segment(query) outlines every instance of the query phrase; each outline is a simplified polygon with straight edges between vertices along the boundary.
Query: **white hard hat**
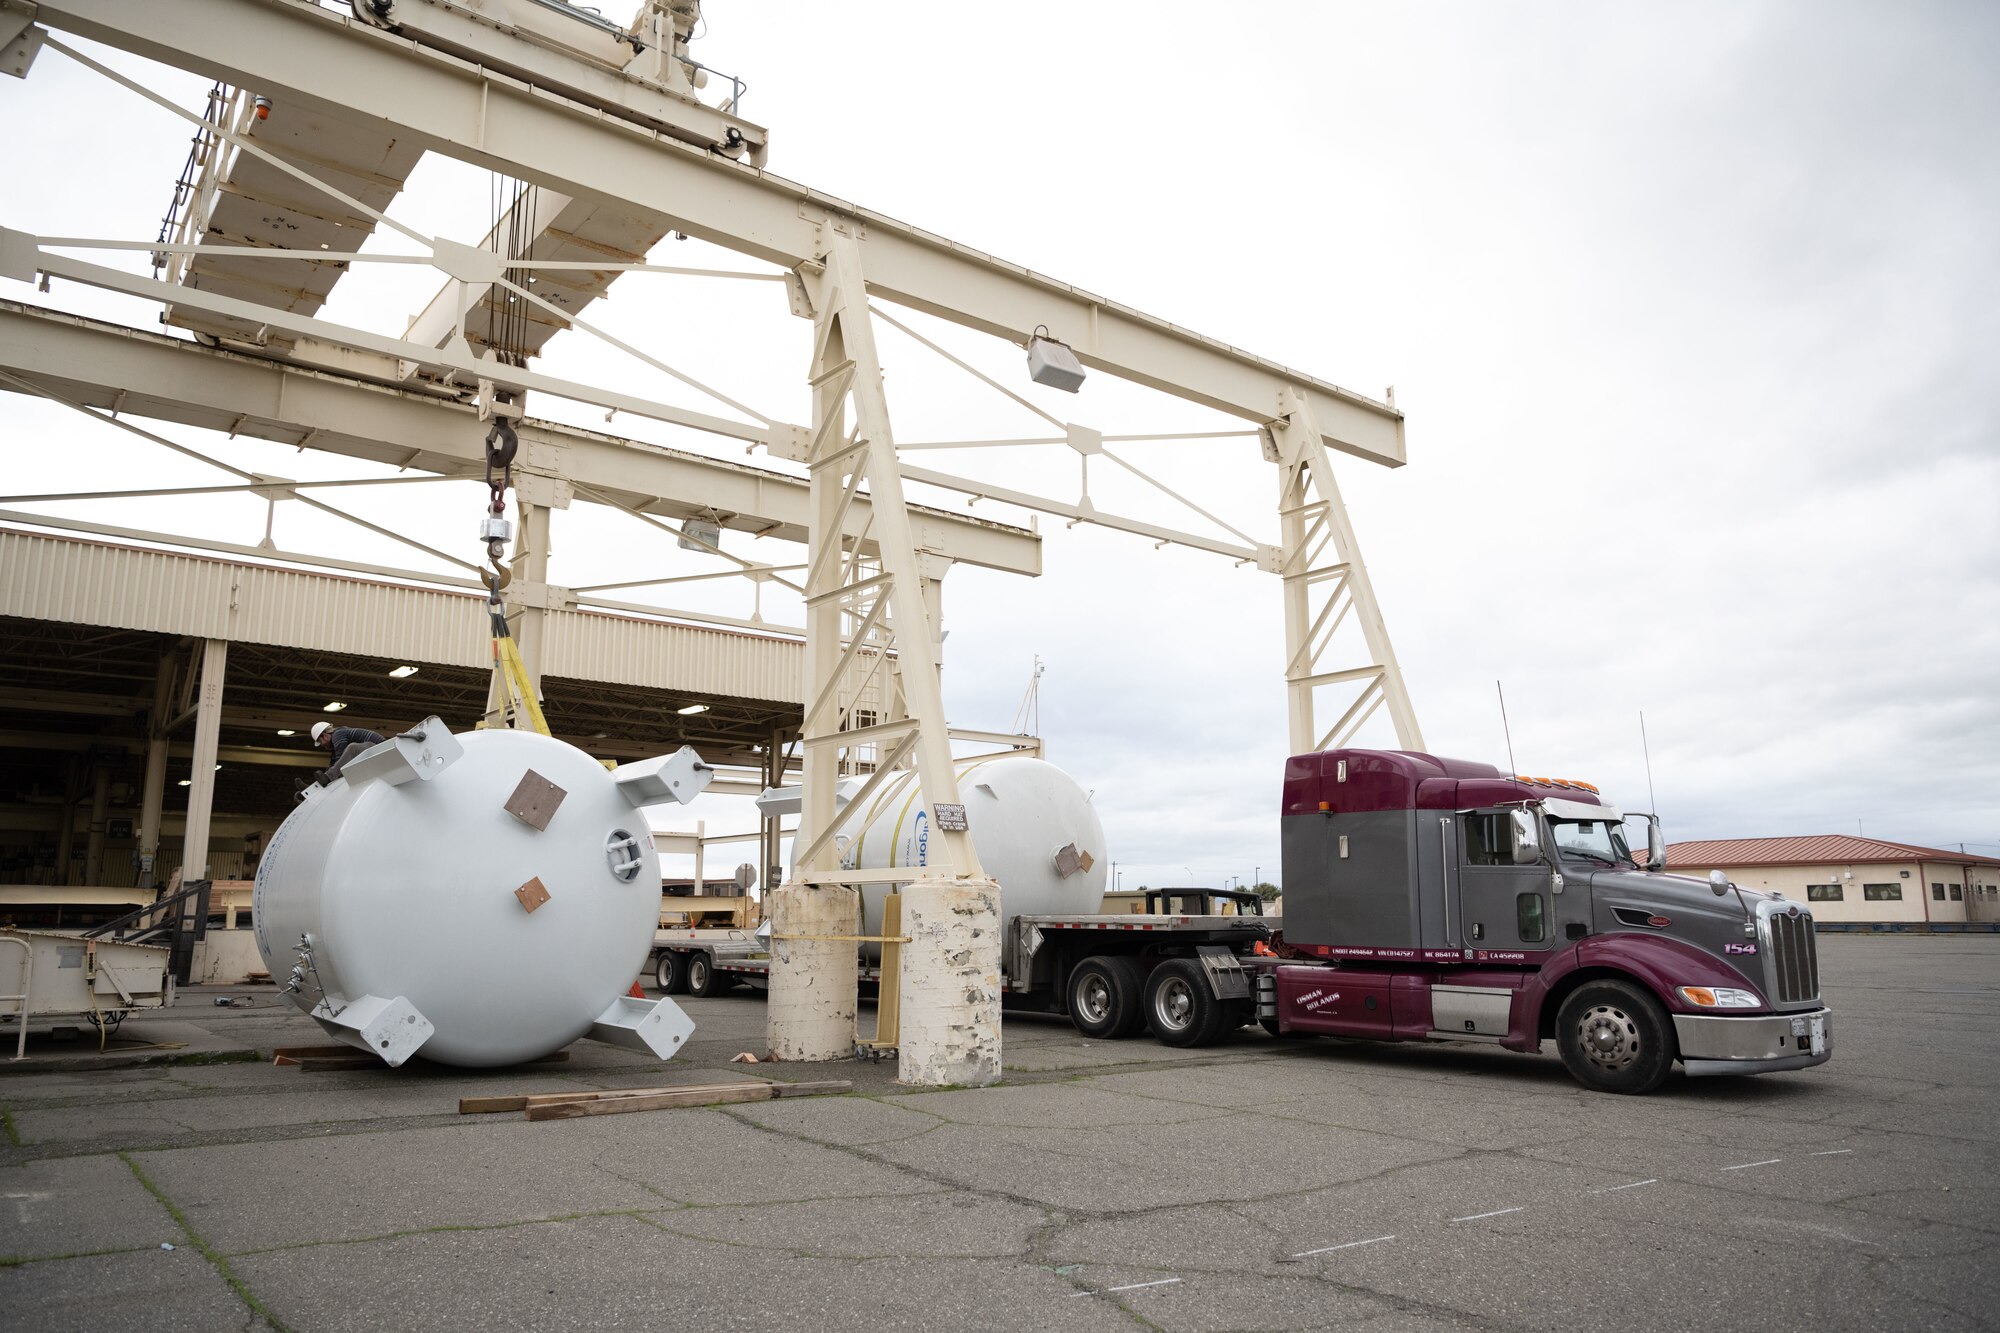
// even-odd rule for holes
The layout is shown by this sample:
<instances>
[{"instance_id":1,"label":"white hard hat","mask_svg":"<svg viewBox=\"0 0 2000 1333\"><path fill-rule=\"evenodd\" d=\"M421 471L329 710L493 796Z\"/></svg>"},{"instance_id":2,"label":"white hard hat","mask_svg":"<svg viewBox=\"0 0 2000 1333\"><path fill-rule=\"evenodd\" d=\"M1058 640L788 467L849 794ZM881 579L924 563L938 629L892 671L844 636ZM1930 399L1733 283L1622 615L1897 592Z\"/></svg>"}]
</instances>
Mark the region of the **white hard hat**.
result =
<instances>
[{"instance_id":1,"label":"white hard hat","mask_svg":"<svg viewBox=\"0 0 2000 1333\"><path fill-rule=\"evenodd\" d=\"M315 723L311 729L311 736L316 744L331 728L331 724L323 720Z\"/></svg>"}]
</instances>

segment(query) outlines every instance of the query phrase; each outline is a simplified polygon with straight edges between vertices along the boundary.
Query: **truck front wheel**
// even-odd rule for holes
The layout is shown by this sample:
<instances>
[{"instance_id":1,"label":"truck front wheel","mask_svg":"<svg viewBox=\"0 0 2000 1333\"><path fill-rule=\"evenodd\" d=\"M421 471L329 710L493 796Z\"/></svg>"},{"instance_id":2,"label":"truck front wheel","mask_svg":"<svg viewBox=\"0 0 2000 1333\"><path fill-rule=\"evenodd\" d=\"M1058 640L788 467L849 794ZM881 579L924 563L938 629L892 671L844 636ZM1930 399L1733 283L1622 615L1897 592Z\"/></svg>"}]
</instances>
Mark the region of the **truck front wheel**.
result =
<instances>
[{"instance_id":1,"label":"truck front wheel","mask_svg":"<svg viewBox=\"0 0 2000 1333\"><path fill-rule=\"evenodd\" d=\"M1652 1091L1666 1078L1676 1054L1671 1022L1657 1001L1640 987L1620 980L1586 983L1566 999L1558 1012L1557 1044L1563 1063L1576 1080L1594 1090L1625 1094L1641 1094Z\"/></svg>"},{"instance_id":2,"label":"truck front wheel","mask_svg":"<svg viewBox=\"0 0 2000 1333\"><path fill-rule=\"evenodd\" d=\"M1070 974L1067 993L1068 1010L1074 1026L1083 1036L1100 1039L1115 1039L1131 1036L1145 1025L1145 1011L1142 1004L1143 970L1135 959L1119 956L1092 956L1077 964Z\"/></svg>"},{"instance_id":3,"label":"truck front wheel","mask_svg":"<svg viewBox=\"0 0 2000 1333\"><path fill-rule=\"evenodd\" d=\"M1201 965L1191 959L1171 959L1156 966L1145 985L1145 1016L1154 1036L1164 1044L1179 1047L1197 1047L1214 1043L1229 1026L1224 1004L1214 996Z\"/></svg>"}]
</instances>

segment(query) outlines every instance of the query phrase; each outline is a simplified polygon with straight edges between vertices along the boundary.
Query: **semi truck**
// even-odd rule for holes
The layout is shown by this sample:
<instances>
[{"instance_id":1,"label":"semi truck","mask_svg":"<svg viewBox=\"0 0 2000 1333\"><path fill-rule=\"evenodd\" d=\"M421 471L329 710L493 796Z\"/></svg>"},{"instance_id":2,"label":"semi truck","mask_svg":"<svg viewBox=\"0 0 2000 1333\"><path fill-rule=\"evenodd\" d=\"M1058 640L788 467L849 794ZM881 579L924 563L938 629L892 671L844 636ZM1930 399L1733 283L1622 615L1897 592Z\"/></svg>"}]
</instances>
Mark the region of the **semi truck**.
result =
<instances>
[{"instance_id":1,"label":"semi truck","mask_svg":"<svg viewBox=\"0 0 2000 1333\"><path fill-rule=\"evenodd\" d=\"M1707 882L1667 874L1658 816L1647 814L1643 864L1625 840L1626 817L1588 783L1504 775L1492 765L1413 752L1347 750L1293 756L1286 763L1282 793L1283 932L1273 958L1252 958L1256 1018L1272 1033L1403 1041L1448 1038L1537 1053L1550 1040L1570 1074L1589 1089L1640 1094L1658 1087L1677 1061L1689 1076L1761 1073L1817 1066L1832 1054L1832 1015L1821 1002L1812 915L1780 896L1745 893L1716 871ZM1149 1019L1162 1039L1185 1044L1208 1038L1241 1014L1240 1003L1197 991L1178 1030L1149 988Z\"/></svg>"},{"instance_id":2,"label":"semi truck","mask_svg":"<svg viewBox=\"0 0 2000 1333\"><path fill-rule=\"evenodd\" d=\"M1688 1076L1760 1073L1817 1066L1832 1056L1832 1015L1820 1000L1813 917L1801 904L1739 889L1718 872L1707 882L1668 874L1658 816L1633 814L1646 827L1642 861L1625 838L1628 817L1587 782L1505 775L1493 765L1414 752L1343 749L1288 758L1281 793L1282 918L1259 917L1254 894L1231 895L1235 913L1149 901L1147 914L1011 913L1003 873L1002 976L1006 1008L1062 1014L1086 1037L1117 1039L1145 1032L1174 1047L1206 1046L1255 1021L1274 1036L1472 1041L1535 1054L1552 1041L1565 1067L1584 1087L1616 1094L1656 1089L1678 1062ZM656 958L661 986L705 994L739 979L760 985L769 965L753 931L662 933ZM880 976L863 958L864 981Z\"/></svg>"}]
</instances>

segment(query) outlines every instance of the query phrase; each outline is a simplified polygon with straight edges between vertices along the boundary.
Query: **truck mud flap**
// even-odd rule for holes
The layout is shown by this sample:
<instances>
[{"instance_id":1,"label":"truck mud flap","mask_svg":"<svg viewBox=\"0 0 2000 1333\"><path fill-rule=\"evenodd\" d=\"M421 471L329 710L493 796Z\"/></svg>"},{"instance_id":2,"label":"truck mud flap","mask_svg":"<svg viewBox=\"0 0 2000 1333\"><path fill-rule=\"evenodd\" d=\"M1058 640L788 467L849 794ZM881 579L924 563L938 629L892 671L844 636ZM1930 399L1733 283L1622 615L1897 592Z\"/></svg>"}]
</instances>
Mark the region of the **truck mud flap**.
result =
<instances>
[{"instance_id":1,"label":"truck mud flap","mask_svg":"<svg viewBox=\"0 0 2000 1333\"><path fill-rule=\"evenodd\" d=\"M1198 959L1206 974L1212 991L1217 998L1222 1000L1243 999L1250 997L1250 976L1233 953L1225 946L1199 946L1196 951Z\"/></svg>"}]
</instances>

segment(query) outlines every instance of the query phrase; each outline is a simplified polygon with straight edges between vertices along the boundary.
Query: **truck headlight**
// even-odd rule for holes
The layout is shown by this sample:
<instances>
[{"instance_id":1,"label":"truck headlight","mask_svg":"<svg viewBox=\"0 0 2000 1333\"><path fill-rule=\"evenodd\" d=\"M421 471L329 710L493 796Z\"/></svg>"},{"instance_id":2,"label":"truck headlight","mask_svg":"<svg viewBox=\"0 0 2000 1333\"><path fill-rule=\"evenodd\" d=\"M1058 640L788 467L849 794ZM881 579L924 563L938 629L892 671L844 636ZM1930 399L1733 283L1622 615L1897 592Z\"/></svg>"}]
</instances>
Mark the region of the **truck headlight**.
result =
<instances>
[{"instance_id":1,"label":"truck headlight","mask_svg":"<svg viewBox=\"0 0 2000 1333\"><path fill-rule=\"evenodd\" d=\"M1753 992L1740 989L1718 987L1684 986L1678 988L1677 993L1686 1003L1703 1008L1760 1008L1763 1003L1760 997Z\"/></svg>"}]
</instances>

